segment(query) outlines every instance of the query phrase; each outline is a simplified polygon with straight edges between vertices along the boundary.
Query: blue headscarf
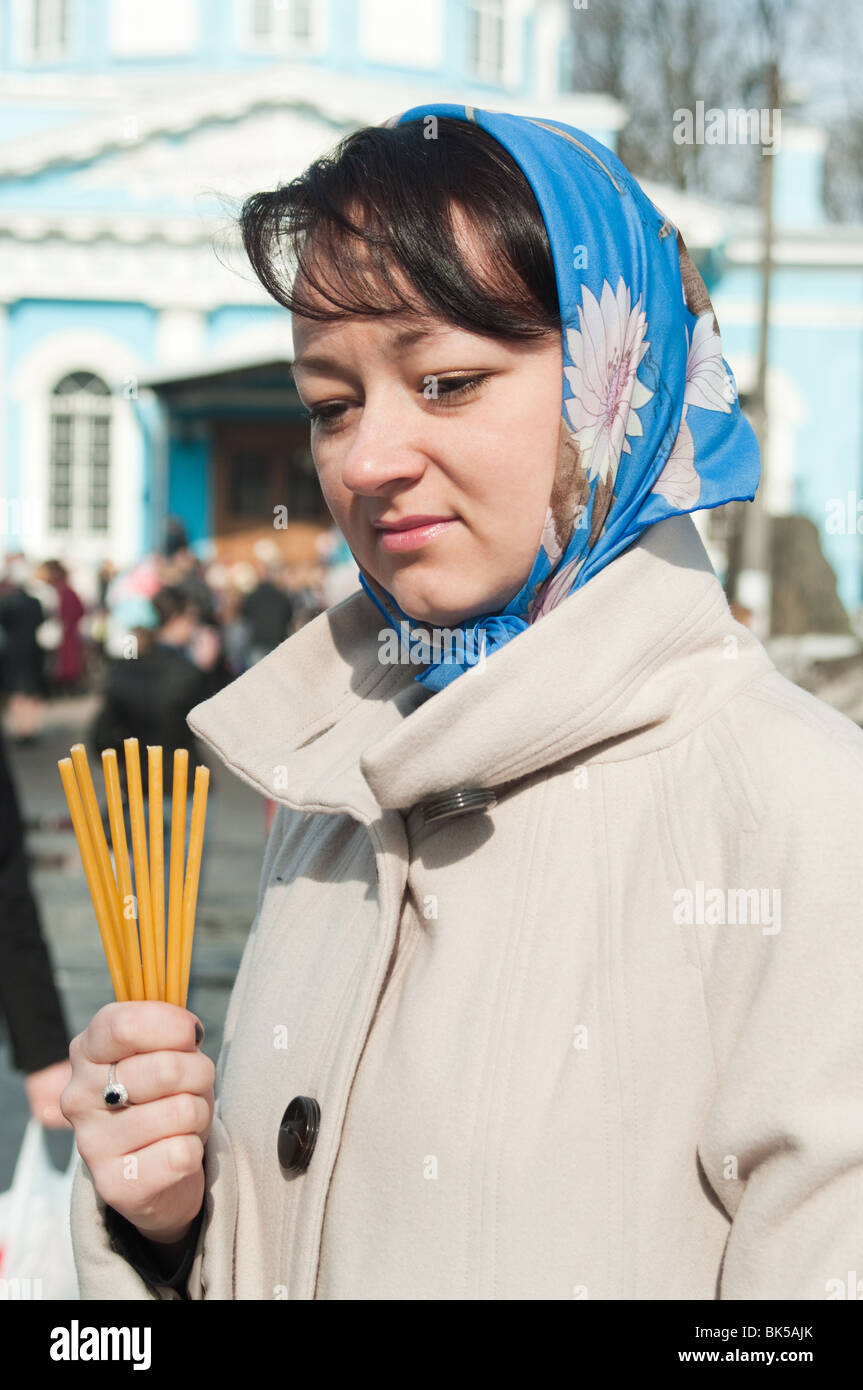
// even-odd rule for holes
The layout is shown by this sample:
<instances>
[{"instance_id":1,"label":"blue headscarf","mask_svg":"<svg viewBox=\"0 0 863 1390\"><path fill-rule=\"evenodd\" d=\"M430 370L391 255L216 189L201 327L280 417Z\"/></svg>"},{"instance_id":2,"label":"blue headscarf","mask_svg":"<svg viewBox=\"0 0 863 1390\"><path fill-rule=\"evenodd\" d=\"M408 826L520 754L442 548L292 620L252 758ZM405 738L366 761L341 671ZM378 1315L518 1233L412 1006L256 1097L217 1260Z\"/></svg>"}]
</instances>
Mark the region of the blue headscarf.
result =
<instances>
[{"instance_id":1,"label":"blue headscarf","mask_svg":"<svg viewBox=\"0 0 863 1390\"><path fill-rule=\"evenodd\" d=\"M754 497L761 473L758 442L739 405L733 377L722 356L718 327L708 293L677 229L662 215L612 152L585 133L562 123L451 104L415 107L387 121L386 126L449 117L477 123L505 147L527 177L545 221L554 261L562 324L563 376L559 459L540 545L526 584L499 612L475 616L449 630L458 640L435 645L426 626L417 624L379 583L361 569L360 584L403 641L419 638L428 664L415 678L436 692L544 615L627 548L649 526L671 516Z\"/></svg>"}]
</instances>

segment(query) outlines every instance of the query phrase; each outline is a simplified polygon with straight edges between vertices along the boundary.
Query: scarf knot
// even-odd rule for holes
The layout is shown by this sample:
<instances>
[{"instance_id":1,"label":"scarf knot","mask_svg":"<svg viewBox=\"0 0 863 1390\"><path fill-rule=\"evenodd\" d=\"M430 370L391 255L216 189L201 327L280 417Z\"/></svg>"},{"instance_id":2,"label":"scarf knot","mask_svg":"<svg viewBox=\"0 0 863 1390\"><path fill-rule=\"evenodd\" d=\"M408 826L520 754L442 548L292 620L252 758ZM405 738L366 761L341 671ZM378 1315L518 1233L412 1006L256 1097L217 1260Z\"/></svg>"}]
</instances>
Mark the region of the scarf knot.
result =
<instances>
[{"instance_id":1,"label":"scarf knot","mask_svg":"<svg viewBox=\"0 0 863 1390\"><path fill-rule=\"evenodd\" d=\"M460 644L464 660L451 659L447 653L438 660L430 662L415 679L433 691L442 689L458 676L469 669L480 666L489 655L500 648L529 625L527 621L516 613L503 613L474 618L458 625L456 630L464 634L464 642Z\"/></svg>"}]
</instances>

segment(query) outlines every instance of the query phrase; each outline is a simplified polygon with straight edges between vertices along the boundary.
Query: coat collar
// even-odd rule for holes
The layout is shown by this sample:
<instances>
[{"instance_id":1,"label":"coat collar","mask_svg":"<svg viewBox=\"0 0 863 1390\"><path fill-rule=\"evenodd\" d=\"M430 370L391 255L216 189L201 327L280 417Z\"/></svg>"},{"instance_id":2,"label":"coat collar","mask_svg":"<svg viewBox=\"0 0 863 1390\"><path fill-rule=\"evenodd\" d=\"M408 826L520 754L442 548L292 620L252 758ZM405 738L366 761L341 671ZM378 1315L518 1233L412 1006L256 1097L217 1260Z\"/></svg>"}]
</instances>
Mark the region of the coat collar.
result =
<instances>
[{"instance_id":1,"label":"coat collar","mask_svg":"<svg viewBox=\"0 0 863 1390\"><path fill-rule=\"evenodd\" d=\"M594 762L636 757L679 740L747 682L775 668L760 643L733 616L690 515L658 522L590 581L477 667L433 695L413 679L420 667L380 662L382 617L362 589L317 617L236 680L189 712L188 725L232 771L272 799L306 811L345 811L368 823L386 807L406 811L452 788L498 788L565 759Z\"/></svg>"}]
</instances>

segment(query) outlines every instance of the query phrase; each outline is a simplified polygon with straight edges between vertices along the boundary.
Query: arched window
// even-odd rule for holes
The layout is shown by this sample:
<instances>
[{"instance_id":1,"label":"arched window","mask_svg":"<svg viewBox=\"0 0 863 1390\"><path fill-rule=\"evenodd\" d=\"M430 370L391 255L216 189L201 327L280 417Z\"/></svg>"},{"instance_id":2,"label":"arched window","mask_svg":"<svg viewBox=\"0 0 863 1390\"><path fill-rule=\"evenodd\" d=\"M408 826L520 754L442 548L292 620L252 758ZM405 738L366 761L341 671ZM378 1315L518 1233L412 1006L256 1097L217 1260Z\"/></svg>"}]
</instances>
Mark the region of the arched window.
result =
<instances>
[{"instance_id":1,"label":"arched window","mask_svg":"<svg viewBox=\"0 0 863 1390\"><path fill-rule=\"evenodd\" d=\"M52 396L48 496L48 528L50 532L83 535L105 535L109 529L110 496L111 399L109 387L100 377L85 371L68 374L56 385Z\"/></svg>"}]
</instances>

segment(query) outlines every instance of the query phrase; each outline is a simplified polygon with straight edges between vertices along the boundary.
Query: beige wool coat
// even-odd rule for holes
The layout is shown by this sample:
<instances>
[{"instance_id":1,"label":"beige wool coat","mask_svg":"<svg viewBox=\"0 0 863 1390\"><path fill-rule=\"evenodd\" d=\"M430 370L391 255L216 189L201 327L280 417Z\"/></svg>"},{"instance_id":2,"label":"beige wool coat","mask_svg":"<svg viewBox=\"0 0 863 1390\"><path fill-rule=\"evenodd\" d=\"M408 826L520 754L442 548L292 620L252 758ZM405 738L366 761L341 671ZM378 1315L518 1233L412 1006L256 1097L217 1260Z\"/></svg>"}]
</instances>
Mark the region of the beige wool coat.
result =
<instances>
[{"instance_id":1,"label":"beige wool coat","mask_svg":"<svg viewBox=\"0 0 863 1390\"><path fill-rule=\"evenodd\" d=\"M235 775L280 803L265 854L256 913L229 1006L216 1077L216 1115L205 1153L205 1216L186 1292L191 1299L812 1299L847 1297L850 1271L863 1271L863 731L779 675L761 644L733 618L690 516L662 521L549 614L436 695L413 681L418 667L379 661L381 616L361 590L318 618L188 716L192 728ZM73 1235L83 1298L177 1298L169 1287L148 1284L112 1246L91 1177L79 1162L73 1197ZM307 1171L287 1178L278 1163L277 1132L293 1096L317 1099L321 1126ZM457 788L487 790L471 811L425 818L436 798Z\"/></svg>"}]
</instances>

